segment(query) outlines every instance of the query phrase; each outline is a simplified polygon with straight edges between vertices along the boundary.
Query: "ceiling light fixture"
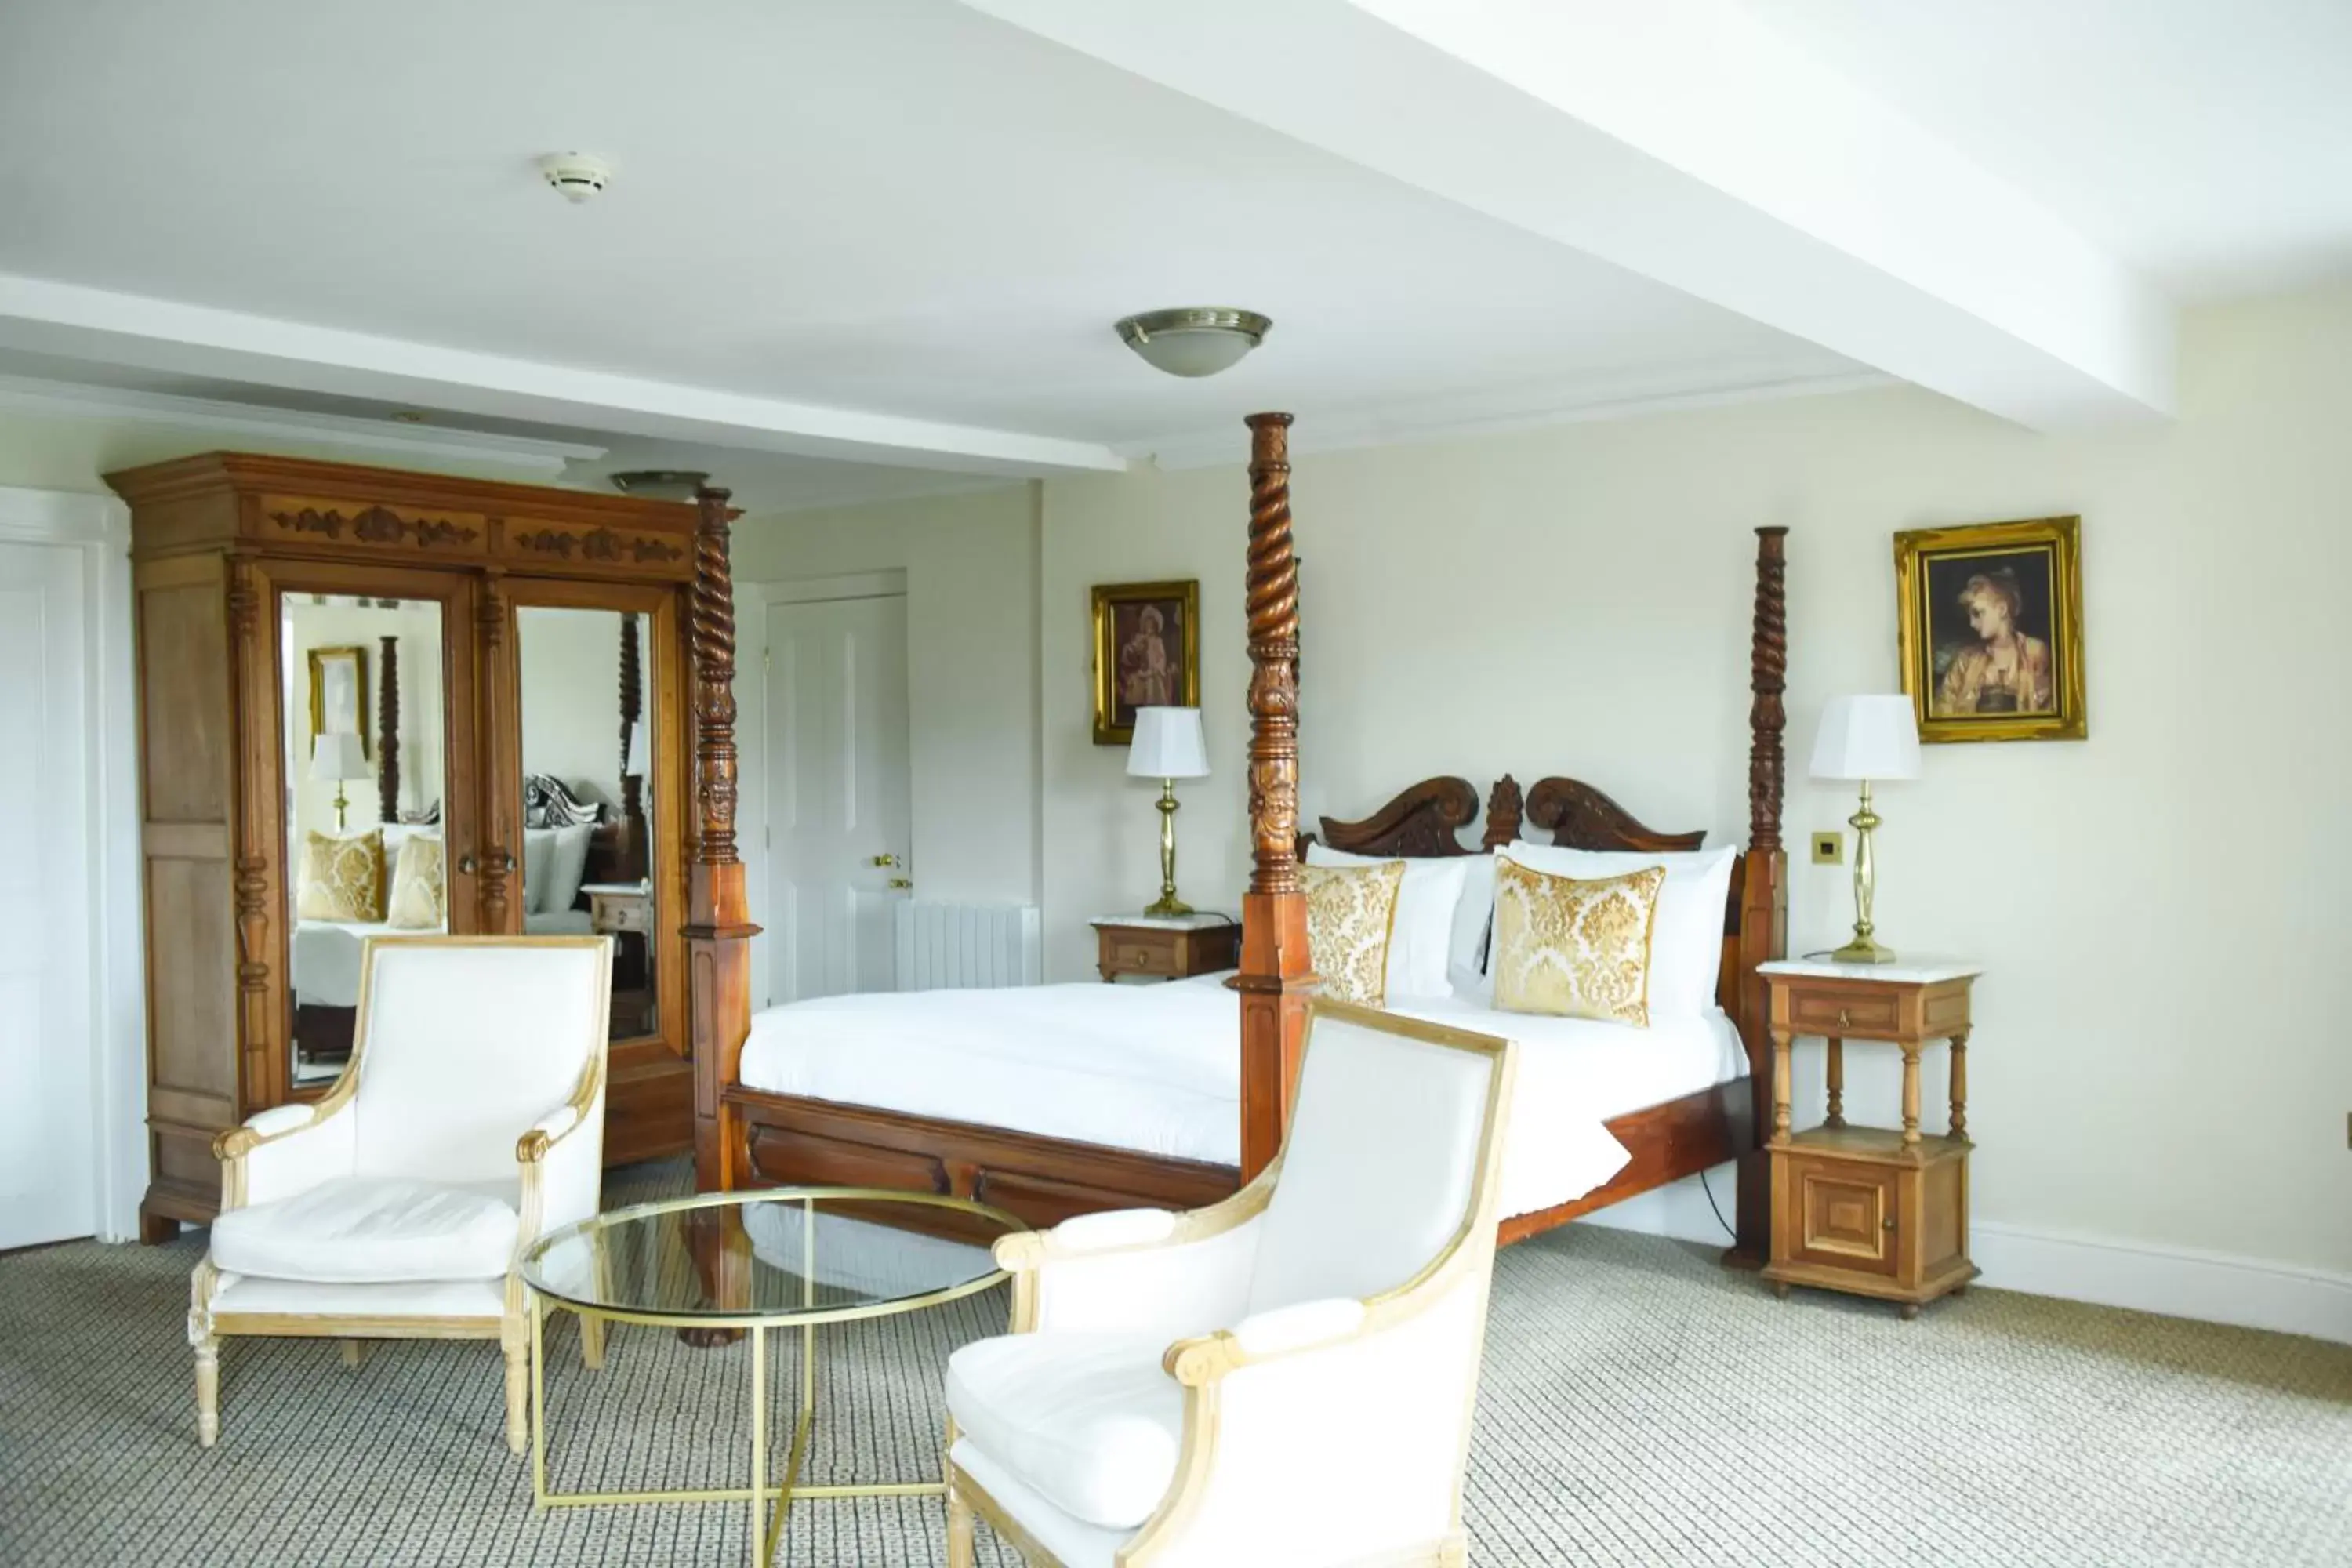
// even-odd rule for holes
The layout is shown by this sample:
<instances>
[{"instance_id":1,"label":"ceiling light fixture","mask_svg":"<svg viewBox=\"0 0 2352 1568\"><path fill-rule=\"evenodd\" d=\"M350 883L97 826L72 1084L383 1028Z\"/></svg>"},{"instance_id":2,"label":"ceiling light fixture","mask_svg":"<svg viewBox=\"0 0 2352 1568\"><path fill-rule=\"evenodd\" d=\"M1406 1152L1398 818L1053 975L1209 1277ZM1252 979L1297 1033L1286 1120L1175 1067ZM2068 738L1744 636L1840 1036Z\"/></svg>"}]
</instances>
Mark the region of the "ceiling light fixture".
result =
<instances>
[{"instance_id":1,"label":"ceiling light fixture","mask_svg":"<svg viewBox=\"0 0 2352 1568\"><path fill-rule=\"evenodd\" d=\"M709 472L690 470L630 470L612 473L608 478L622 493L636 498L690 502L709 479Z\"/></svg>"},{"instance_id":2,"label":"ceiling light fixture","mask_svg":"<svg viewBox=\"0 0 2352 1568\"><path fill-rule=\"evenodd\" d=\"M1243 309L1196 308L1163 309L1120 319L1115 329L1121 340L1143 360L1167 374L1186 377L1213 375L1234 365L1260 343L1272 324L1267 317Z\"/></svg>"},{"instance_id":3,"label":"ceiling light fixture","mask_svg":"<svg viewBox=\"0 0 2352 1568\"><path fill-rule=\"evenodd\" d=\"M577 153L547 154L539 160L539 167L547 183L575 205L589 201L605 190L612 175L611 166L595 156Z\"/></svg>"}]
</instances>

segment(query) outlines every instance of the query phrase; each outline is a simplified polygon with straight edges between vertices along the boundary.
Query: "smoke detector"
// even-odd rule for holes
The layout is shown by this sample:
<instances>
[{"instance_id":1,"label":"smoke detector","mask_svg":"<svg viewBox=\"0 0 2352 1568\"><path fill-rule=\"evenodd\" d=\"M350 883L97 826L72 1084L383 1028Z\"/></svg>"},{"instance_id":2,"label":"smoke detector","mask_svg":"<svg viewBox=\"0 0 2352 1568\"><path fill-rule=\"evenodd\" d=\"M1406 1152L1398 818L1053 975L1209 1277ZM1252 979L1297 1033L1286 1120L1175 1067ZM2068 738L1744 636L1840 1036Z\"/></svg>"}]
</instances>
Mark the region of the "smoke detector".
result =
<instances>
[{"instance_id":1,"label":"smoke detector","mask_svg":"<svg viewBox=\"0 0 2352 1568\"><path fill-rule=\"evenodd\" d=\"M609 182L613 171L604 160L577 152L545 155L539 160L539 167L549 184L575 205L585 203L602 193Z\"/></svg>"}]
</instances>

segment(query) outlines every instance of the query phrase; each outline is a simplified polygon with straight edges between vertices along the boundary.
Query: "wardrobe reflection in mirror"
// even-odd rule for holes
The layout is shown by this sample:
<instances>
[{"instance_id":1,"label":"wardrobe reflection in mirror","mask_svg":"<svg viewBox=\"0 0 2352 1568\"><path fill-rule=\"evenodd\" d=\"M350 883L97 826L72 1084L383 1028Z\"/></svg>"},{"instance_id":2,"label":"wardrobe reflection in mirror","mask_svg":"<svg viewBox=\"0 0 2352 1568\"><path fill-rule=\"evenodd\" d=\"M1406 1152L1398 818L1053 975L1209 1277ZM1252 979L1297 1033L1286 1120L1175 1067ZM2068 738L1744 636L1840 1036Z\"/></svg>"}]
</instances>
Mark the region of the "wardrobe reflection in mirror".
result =
<instances>
[{"instance_id":1,"label":"wardrobe reflection in mirror","mask_svg":"<svg viewBox=\"0 0 2352 1568\"><path fill-rule=\"evenodd\" d=\"M524 931L531 934L604 933L614 941L611 1039L640 1038L658 1032L656 888L649 823L654 712L643 616L612 610L524 605L516 609L522 783Z\"/></svg>"},{"instance_id":2,"label":"wardrobe reflection in mirror","mask_svg":"<svg viewBox=\"0 0 2352 1568\"><path fill-rule=\"evenodd\" d=\"M358 998L361 943L371 934L438 932L449 930L441 821L446 782L442 663L443 607L437 601L287 592L278 595L287 849L293 1082L320 1084L338 1076L350 1056Z\"/></svg>"}]
</instances>

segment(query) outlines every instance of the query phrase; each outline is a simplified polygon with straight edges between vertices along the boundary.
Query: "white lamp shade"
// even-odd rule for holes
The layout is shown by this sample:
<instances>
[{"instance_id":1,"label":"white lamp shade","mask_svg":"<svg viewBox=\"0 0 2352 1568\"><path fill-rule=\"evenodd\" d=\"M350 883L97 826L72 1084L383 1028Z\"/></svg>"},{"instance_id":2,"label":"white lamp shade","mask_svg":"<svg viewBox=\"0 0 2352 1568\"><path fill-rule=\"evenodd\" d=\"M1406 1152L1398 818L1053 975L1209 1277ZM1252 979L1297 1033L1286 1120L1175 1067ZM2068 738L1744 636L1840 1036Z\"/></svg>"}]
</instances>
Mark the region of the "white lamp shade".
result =
<instances>
[{"instance_id":1,"label":"white lamp shade","mask_svg":"<svg viewBox=\"0 0 2352 1568\"><path fill-rule=\"evenodd\" d=\"M1811 764L1811 777L1822 780L1910 780L1919 775L1919 741L1913 703L1907 695L1844 695L1831 699L1824 709Z\"/></svg>"},{"instance_id":2,"label":"white lamp shade","mask_svg":"<svg viewBox=\"0 0 2352 1568\"><path fill-rule=\"evenodd\" d=\"M368 760L362 737L355 733L329 731L315 736L310 775L316 781L343 782L373 777L373 771Z\"/></svg>"},{"instance_id":3,"label":"white lamp shade","mask_svg":"<svg viewBox=\"0 0 2352 1568\"><path fill-rule=\"evenodd\" d=\"M640 720L633 725L624 768L625 775L643 778L648 773L648 734L651 721Z\"/></svg>"},{"instance_id":4,"label":"white lamp shade","mask_svg":"<svg viewBox=\"0 0 2352 1568\"><path fill-rule=\"evenodd\" d=\"M1203 777L1209 773L1203 730L1199 709L1186 707L1145 707L1137 709L1127 771L1129 775L1165 779Z\"/></svg>"}]
</instances>

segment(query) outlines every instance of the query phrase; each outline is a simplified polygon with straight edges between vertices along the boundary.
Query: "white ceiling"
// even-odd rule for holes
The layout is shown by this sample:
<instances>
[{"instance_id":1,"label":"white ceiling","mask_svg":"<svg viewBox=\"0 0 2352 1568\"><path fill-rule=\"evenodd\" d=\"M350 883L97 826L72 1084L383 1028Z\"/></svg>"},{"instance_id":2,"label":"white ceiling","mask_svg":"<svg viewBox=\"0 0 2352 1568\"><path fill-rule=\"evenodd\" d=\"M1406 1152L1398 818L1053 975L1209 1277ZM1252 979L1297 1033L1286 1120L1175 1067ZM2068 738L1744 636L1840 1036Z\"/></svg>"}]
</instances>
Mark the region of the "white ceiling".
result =
<instances>
[{"instance_id":1,"label":"white ceiling","mask_svg":"<svg viewBox=\"0 0 2352 1568\"><path fill-rule=\"evenodd\" d=\"M2039 197L2185 301L2234 297L2352 275L2352 4L2345 0L1967 0L1966 4L1888 4L1884 0L1758 0L1758 10L1794 40L1880 94L1960 152Z\"/></svg>"},{"instance_id":2,"label":"white ceiling","mask_svg":"<svg viewBox=\"0 0 2352 1568\"><path fill-rule=\"evenodd\" d=\"M0 357L122 385L364 415L423 405L470 425L610 446L614 465L757 469L760 505L814 504L1059 468L1117 467L1123 452L1238 452L1241 414L1277 406L1355 439L1852 383L1885 361L1839 352L1510 220L1477 198L1330 151L953 0L698 0L698 5L438 0L359 8L284 0L119 8L75 0L7 0L0 29L0 272L24 300L0 313ZM2170 284L2201 292L2352 265L2352 181L2311 179L2320 159L2341 174L2352 118L2350 7L2309 0L2237 0L2222 23L2196 0L1987 0L1965 8L1874 5L1860 0L1758 0L1750 8L1949 143ZM1223 377L1187 383L1150 373L1111 336L1118 314L1170 303L1240 303L1276 319L1266 347ZM608 157L618 173L604 199L573 208L538 183L535 155L571 147ZM1298 14L1348 10L1335 0L1285 0ZM1412 103L1384 110L1410 132Z\"/></svg>"}]
</instances>

